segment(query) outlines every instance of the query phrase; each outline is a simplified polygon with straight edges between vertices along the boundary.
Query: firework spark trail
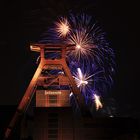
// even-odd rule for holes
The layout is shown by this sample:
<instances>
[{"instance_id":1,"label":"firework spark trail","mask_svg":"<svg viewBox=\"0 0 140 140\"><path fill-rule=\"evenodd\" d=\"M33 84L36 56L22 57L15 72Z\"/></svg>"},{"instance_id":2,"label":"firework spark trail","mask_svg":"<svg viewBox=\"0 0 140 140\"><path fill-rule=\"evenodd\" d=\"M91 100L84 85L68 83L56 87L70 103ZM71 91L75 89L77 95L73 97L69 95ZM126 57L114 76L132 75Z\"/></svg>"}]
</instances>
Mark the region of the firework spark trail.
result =
<instances>
[{"instance_id":1,"label":"firework spark trail","mask_svg":"<svg viewBox=\"0 0 140 140\"><path fill-rule=\"evenodd\" d=\"M77 86L80 90L82 95L83 95L85 99L85 103L87 104L89 96L89 94L91 93L90 90L91 90L90 87L91 89L90 84L92 80L92 79L89 78L92 76L87 77L87 75L82 73L81 69L79 68L77 68L77 74L76 72L74 76L73 76L77 85Z\"/></svg>"},{"instance_id":2,"label":"firework spark trail","mask_svg":"<svg viewBox=\"0 0 140 140\"><path fill-rule=\"evenodd\" d=\"M88 78L87 80L86 75L83 75L81 69L79 68L77 68L77 74L78 75L74 76L77 86L78 87L84 86L88 84L88 80L87 82Z\"/></svg>"},{"instance_id":3,"label":"firework spark trail","mask_svg":"<svg viewBox=\"0 0 140 140\"><path fill-rule=\"evenodd\" d=\"M91 75L87 74L88 73L83 74L80 68L77 68L77 74L76 74L73 76L75 79L77 86L78 87L83 87L89 84L90 81L93 81L93 79L90 79L93 77L98 74L103 72L103 70L97 72ZM88 75L90 76L87 76Z\"/></svg>"},{"instance_id":4,"label":"firework spark trail","mask_svg":"<svg viewBox=\"0 0 140 140\"><path fill-rule=\"evenodd\" d=\"M102 102L101 104L100 97L97 95L95 94L93 95L94 97L96 108L97 111L98 109L103 107Z\"/></svg>"}]
</instances>

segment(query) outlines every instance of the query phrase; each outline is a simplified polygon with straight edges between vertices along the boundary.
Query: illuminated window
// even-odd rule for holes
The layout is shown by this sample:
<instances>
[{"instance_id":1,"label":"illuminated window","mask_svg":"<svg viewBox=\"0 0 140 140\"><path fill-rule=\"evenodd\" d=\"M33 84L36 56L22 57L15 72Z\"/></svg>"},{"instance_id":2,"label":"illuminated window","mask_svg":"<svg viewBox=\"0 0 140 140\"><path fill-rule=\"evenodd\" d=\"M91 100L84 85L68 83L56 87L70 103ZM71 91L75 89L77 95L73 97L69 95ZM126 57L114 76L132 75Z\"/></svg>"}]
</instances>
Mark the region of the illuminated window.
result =
<instances>
[{"instance_id":1,"label":"illuminated window","mask_svg":"<svg viewBox=\"0 0 140 140\"><path fill-rule=\"evenodd\" d=\"M57 95L49 95L49 104L52 105L56 105L57 103Z\"/></svg>"}]
</instances>

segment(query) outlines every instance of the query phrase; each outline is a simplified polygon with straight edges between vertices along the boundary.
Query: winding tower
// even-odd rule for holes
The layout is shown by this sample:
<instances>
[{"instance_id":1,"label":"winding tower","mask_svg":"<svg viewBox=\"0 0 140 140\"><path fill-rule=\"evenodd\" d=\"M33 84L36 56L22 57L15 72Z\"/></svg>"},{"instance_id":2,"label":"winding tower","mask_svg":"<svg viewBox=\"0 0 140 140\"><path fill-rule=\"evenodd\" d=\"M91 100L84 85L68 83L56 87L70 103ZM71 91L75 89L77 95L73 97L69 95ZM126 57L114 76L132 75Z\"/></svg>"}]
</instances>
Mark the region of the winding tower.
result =
<instances>
[{"instance_id":1,"label":"winding tower","mask_svg":"<svg viewBox=\"0 0 140 140\"><path fill-rule=\"evenodd\" d=\"M72 105L75 111L79 113L76 114L81 114L80 109L82 108L83 104L83 97L82 97L68 66L66 60L66 55L67 51L74 49L74 45L67 45L41 44L32 44L30 47L31 51L34 51L40 53L39 57L40 61L36 71L24 95L7 129L5 133L5 139L9 138L11 131L14 127L18 121L21 115L25 114L25 113L35 93L35 106L37 110L44 108L49 110L49 108L55 108L59 109L61 107L69 107ZM57 116L56 114L54 117ZM40 139L43 140L45 139ZM49 139L52 140L54 139Z\"/></svg>"}]
</instances>

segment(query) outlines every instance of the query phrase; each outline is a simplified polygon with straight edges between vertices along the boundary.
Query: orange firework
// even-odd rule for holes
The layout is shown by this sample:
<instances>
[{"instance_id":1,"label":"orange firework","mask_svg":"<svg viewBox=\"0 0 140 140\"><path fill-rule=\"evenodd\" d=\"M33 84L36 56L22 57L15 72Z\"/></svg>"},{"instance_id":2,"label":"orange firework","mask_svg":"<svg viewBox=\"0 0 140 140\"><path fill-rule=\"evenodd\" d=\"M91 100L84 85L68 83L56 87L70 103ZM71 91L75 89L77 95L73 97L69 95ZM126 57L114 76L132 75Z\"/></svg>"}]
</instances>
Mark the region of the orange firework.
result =
<instances>
[{"instance_id":1,"label":"orange firework","mask_svg":"<svg viewBox=\"0 0 140 140\"><path fill-rule=\"evenodd\" d=\"M60 38L61 37L66 37L67 33L68 35L70 31L70 28L69 23L66 18L62 18L59 20L60 21L55 23L56 25L56 30Z\"/></svg>"},{"instance_id":2,"label":"orange firework","mask_svg":"<svg viewBox=\"0 0 140 140\"><path fill-rule=\"evenodd\" d=\"M96 108L97 111L98 109L103 107L102 102L101 104L100 97L98 95L94 94L94 97Z\"/></svg>"}]
</instances>

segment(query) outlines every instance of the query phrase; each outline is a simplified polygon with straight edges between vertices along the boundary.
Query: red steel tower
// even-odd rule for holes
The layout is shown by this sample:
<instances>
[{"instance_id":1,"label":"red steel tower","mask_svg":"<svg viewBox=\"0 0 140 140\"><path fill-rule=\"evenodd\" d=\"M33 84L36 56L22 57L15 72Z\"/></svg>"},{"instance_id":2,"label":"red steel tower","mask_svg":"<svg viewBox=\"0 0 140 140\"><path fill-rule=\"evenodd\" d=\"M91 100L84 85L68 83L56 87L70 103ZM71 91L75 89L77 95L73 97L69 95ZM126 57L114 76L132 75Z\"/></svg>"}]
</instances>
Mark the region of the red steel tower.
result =
<instances>
[{"instance_id":1,"label":"red steel tower","mask_svg":"<svg viewBox=\"0 0 140 140\"><path fill-rule=\"evenodd\" d=\"M5 138L8 138L13 128L18 121L21 115L23 115L27 109L35 93L36 99L36 108L42 108L67 107L71 106L70 103L70 96L73 95L76 103L77 104L74 108L78 110L78 108L83 108L83 99L78 88L77 87L73 77L72 76L66 61L66 55L67 51L74 49L74 45L63 45L43 44L32 44L30 47L32 51L39 52L40 54L40 61L37 69L25 93L18 107L16 112L13 117L5 133Z\"/></svg>"}]
</instances>

